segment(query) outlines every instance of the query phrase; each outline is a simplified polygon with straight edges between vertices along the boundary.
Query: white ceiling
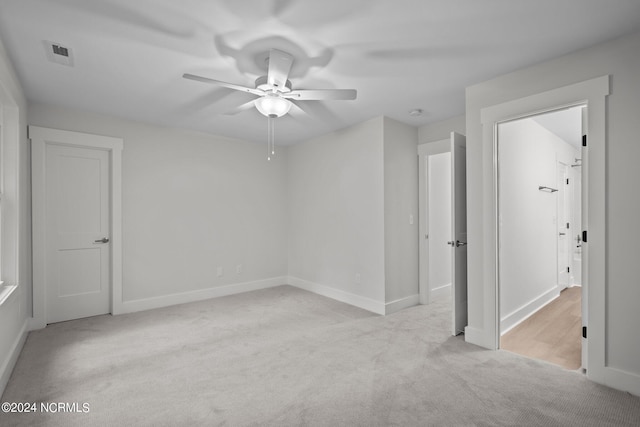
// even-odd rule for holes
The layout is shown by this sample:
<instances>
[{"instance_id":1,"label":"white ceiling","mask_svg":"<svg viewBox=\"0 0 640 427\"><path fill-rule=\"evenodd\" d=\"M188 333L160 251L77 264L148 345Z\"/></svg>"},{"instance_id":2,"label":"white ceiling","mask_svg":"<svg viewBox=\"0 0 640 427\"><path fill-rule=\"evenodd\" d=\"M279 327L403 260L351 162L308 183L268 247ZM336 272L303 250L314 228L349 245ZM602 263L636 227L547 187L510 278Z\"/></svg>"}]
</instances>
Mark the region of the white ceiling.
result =
<instances>
[{"instance_id":1,"label":"white ceiling","mask_svg":"<svg viewBox=\"0 0 640 427\"><path fill-rule=\"evenodd\" d=\"M578 148L581 148L582 134L582 106L578 106L558 111L555 111L539 115L533 117L533 120L566 142Z\"/></svg>"},{"instance_id":2,"label":"white ceiling","mask_svg":"<svg viewBox=\"0 0 640 427\"><path fill-rule=\"evenodd\" d=\"M290 78L296 89L353 88L358 90L357 101L300 102L307 113L285 116L276 122L276 140L283 144L295 143L381 115L416 126L464 114L464 87L640 29L640 0L322 0L1 0L0 5L0 33L30 101L60 105L162 125L191 129L253 141L265 141L267 120L253 109L231 116L222 114L251 99L250 95L181 78L185 72L251 87L256 77L265 74L261 59L271 47L292 53L295 61ZM48 62L43 40L59 43L73 50L74 67ZM416 107L425 111L421 117L410 117L408 112Z\"/></svg>"}]
</instances>

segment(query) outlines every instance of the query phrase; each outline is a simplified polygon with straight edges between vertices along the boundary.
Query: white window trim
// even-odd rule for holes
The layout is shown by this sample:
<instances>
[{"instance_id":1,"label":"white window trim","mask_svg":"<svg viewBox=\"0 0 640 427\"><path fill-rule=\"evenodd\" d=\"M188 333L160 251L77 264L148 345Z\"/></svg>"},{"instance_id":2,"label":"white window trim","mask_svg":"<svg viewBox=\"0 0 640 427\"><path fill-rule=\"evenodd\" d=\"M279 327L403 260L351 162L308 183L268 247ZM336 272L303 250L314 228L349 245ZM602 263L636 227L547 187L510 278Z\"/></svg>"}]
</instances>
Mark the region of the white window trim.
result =
<instances>
[{"instance_id":1,"label":"white window trim","mask_svg":"<svg viewBox=\"0 0 640 427\"><path fill-rule=\"evenodd\" d=\"M9 286L10 285L4 286L4 282L0 281L0 305L1 307L4 303L4 302L8 300L12 293L17 289L17 285Z\"/></svg>"}]
</instances>

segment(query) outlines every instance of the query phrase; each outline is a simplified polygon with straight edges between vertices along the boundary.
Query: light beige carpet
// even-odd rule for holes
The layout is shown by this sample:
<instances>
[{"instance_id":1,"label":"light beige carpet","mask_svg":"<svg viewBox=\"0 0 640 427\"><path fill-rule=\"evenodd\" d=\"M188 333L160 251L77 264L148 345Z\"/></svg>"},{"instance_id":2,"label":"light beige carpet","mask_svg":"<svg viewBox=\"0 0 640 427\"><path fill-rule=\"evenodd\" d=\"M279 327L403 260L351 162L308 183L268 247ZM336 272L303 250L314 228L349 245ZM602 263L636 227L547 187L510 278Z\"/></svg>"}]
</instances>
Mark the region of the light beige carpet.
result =
<instances>
[{"instance_id":1,"label":"light beige carpet","mask_svg":"<svg viewBox=\"0 0 640 427\"><path fill-rule=\"evenodd\" d=\"M116 317L103 316L56 324L30 334L1 401L89 404L89 413L0 414L0 425L87 426L302 426L421 426L434 425L603 426L640 425L640 399L590 382L582 374L501 351L488 351L466 343L461 337L449 337L450 310L446 301L411 308L383 317L288 286Z\"/></svg>"}]
</instances>

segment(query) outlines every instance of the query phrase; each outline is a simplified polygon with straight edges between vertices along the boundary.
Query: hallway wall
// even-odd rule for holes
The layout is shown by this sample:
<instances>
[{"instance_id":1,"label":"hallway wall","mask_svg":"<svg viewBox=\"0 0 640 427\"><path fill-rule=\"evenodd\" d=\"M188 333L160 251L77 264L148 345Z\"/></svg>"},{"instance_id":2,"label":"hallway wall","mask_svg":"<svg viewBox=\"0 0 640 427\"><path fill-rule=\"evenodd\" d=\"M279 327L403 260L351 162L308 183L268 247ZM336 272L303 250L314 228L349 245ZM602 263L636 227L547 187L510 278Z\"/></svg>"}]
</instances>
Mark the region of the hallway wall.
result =
<instances>
[{"instance_id":1,"label":"hallway wall","mask_svg":"<svg viewBox=\"0 0 640 427\"><path fill-rule=\"evenodd\" d=\"M557 162L571 163L580 152L530 118L500 124L498 128L500 228L500 326L502 334L557 297L562 289L558 285L558 192L551 193L538 190L540 185L558 189Z\"/></svg>"},{"instance_id":2,"label":"hallway wall","mask_svg":"<svg viewBox=\"0 0 640 427\"><path fill-rule=\"evenodd\" d=\"M469 325L466 339L476 344L491 348L495 346L495 313L491 313L491 302L495 293L495 253L491 243L493 186L493 161L490 147L484 147L481 109L601 76L610 76L611 93L607 98L606 139L606 241L590 241L590 249L600 253L606 252L605 271L606 300L603 304L606 314L606 324L602 325L606 344L604 350L608 372L620 379L615 385L640 393L640 340L628 339L636 334L640 319L637 303L640 299L640 286L635 285L640 274L636 244L640 237L640 229L629 227L640 214L640 192L632 191L634 183L640 181L640 170L637 166L637 160L640 156L640 144L636 143L640 127L640 56L640 33L636 33L502 76L467 88L466 95L468 159L469 259Z\"/></svg>"}]
</instances>

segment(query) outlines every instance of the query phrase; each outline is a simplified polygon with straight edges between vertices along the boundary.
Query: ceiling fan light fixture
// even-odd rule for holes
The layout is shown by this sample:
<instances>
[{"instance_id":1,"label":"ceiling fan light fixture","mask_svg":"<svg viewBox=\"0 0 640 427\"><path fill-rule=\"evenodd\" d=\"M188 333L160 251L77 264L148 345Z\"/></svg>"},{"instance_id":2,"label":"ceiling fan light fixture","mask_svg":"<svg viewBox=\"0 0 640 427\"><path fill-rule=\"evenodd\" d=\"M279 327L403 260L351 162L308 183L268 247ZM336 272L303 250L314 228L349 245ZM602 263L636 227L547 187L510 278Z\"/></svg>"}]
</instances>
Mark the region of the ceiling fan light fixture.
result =
<instances>
[{"instance_id":1,"label":"ceiling fan light fixture","mask_svg":"<svg viewBox=\"0 0 640 427\"><path fill-rule=\"evenodd\" d=\"M259 112L267 117L280 117L288 113L291 107L292 102L274 93L269 93L255 100L255 106Z\"/></svg>"},{"instance_id":2,"label":"ceiling fan light fixture","mask_svg":"<svg viewBox=\"0 0 640 427\"><path fill-rule=\"evenodd\" d=\"M355 100L358 92L354 89L321 89L293 90L289 77L294 57L287 53L276 49L271 49L268 54L268 71L266 76L258 77L255 81L255 87L253 88L186 73L182 76L187 79L208 83L234 90L252 94L257 98L238 107L235 112L243 111L253 104L260 113L267 117L267 160L271 160L275 154L275 119L286 115L291 109L293 102L289 98L301 101L348 100Z\"/></svg>"}]
</instances>

